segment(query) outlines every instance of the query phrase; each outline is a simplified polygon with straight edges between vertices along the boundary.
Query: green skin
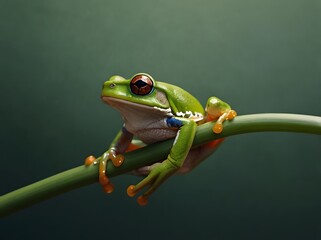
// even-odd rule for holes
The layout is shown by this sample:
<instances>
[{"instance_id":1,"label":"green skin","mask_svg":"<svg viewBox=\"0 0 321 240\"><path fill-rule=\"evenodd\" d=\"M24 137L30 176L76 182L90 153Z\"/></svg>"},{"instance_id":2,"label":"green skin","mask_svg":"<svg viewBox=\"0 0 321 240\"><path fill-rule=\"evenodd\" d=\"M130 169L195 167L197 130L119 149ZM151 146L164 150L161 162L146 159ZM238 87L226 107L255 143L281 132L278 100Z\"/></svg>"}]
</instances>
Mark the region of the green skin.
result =
<instances>
[{"instance_id":1,"label":"green skin","mask_svg":"<svg viewBox=\"0 0 321 240\"><path fill-rule=\"evenodd\" d=\"M170 176L179 170L183 165L185 160L189 153L194 138L197 125L201 124L209 120L218 119L225 113L231 111L230 105L213 96L208 100L205 111L199 101L189 93L179 87L159 81L155 81L150 75L144 73L140 73L129 79L118 76L112 76L109 80L104 83L101 96L105 102L120 111L125 123L123 128L117 135L113 141L109 149L104 156L102 161L107 161L111 155L115 156L124 153L132 141L134 136L148 144L174 137L175 141L168 156L164 161L149 168L147 175L142 181L133 187L133 194L149 184L149 187L143 195L146 201L148 196L153 192ZM154 83L151 92L145 95L141 95L133 93L130 86L131 81L136 77L142 75L146 76ZM166 125L166 119L170 119L170 123ZM147 131L145 126L152 126ZM226 115L224 117L221 122L225 121ZM212 117L208 118L209 114Z\"/></svg>"}]
</instances>

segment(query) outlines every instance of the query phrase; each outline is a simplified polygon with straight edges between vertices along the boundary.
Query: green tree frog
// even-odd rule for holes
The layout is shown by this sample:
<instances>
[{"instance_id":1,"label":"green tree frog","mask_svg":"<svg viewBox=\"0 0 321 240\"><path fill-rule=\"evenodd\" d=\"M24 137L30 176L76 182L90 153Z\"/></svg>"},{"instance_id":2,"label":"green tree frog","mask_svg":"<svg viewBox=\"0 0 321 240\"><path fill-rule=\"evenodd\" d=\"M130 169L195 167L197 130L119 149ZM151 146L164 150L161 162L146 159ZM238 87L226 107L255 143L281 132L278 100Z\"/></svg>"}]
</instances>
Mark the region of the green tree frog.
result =
<instances>
[{"instance_id":1,"label":"green tree frog","mask_svg":"<svg viewBox=\"0 0 321 240\"><path fill-rule=\"evenodd\" d=\"M101 96L102 100L109 105L119 111L124 122L123 126L112 142L108 150L103 154L99 163L99 180L105 191L109 193L113 191L113 186L110 182L106 174L106 161L111 160L115 166L120 166L124 160L123 153L130 150L133 146L132 141L134 136L145 144L150 144L172 138L175 138L173 145L167 159L158 163L135 170L137 174L146 176L145 178L136 185L130 185L127 190L128 195L132 197L143 188L148 186L147 190L140 196L137 200L140 205L144 205L148 203L148 198L165 180L175 173L182 173L189 172L214 151L223 139L219 139L207 144L191 149L197 126L206 122L214 120L216 121L213 127L213 132L219 134L223 129L222 123L226 120L231 120L236 116L236 112L226 103L216 97L212 97L208 99L205 110L196 98L186 91L176 86L163 82L157 81L151 76L145 73L138 73L128 80L120 76L113 76L107 81L103 85ZM91 156L86 159L85 165L91 165L96 159Z\"/></svg>"}]
</instances>

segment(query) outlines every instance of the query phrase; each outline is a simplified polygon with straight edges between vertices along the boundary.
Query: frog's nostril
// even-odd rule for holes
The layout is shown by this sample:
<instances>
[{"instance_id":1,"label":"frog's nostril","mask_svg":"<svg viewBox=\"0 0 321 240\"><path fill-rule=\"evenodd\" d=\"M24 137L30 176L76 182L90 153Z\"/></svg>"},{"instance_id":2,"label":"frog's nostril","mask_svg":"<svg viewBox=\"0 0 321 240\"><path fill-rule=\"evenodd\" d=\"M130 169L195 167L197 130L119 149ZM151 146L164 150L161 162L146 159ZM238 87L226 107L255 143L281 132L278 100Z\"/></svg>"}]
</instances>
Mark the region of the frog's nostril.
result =
<instances>
[{"instance_id":1,"label":"frog's nostril","mask_svg":"<svg viewBox=\"0 0 321 240\"><path fill-rule=\"evenodd\" d=\"M111 88L113 88L117 85L113 83L112 83L108 86Z\"/></svg>"}]
</instances>

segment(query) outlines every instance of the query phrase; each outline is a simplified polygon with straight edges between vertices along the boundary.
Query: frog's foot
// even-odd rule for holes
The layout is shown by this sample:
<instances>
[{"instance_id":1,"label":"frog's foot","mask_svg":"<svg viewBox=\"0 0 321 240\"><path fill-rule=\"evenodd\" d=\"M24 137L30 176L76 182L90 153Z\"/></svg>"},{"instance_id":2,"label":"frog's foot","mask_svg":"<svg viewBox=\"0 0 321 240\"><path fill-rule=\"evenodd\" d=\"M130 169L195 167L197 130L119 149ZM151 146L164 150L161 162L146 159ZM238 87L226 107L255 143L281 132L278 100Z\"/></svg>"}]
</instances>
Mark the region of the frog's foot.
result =
<instances>
[{"instance_id":1,"label":"frog's foot","mask_svg":"<svg viewBox=\"0 0 321 240\"><path fill-rule=\"evenodd\" d=\"M103 188L106 193L110 193L114 190L114 186L113 185L109 180L105 174L105 168L102 166L105 166L107 161L107 160L102 159L100 160L99 173L99 181ZM88 156L85 160L85 166L89 166L97 163L96 158L93 156Z\"/></svg>"},{"instance_id":2,"label":"frog's foot","mask_svg":"<svg viewBox=\"0 0 321 240\"><path fill-rule=\"evenodd\" d=\"M222 132L223 130L223 122L226 120L230 120L234 119L237 115L236 111L232 110L227 110L229 111L225 111L222 115L220 115L215 124L214 124L212 129L214 133L218 134ZM211 118L211 116L208 117Z\"/></svg>"},{"instance_id":3,"label":"frog's foot","mask_svg":"<svg viewBox=\"0 0 321 240\"><path fill-rule=\"evenodd\" d=\"M103 188L104 192L108 193L112 193L114 189L114 185L109 181L109 179L106 174L107 161L110 160L111 160L114 166L117 167L121 166L124 160L124 156L121 154L116 155L116 154L113 150L109 150L103 154L100 160L99 169L99 181Z\"/></svg>"},{"instance_id":4,"label":"frog's foot","mask_svg":"<svg viewBox=\"0 0 321 240\"><path fill-rule=\"evenodd\" d=\"M133 197L143 188L149 185L151 186L140 196L137 199L138 204L142 206L146 205L148 203L148 199L151 194L169 177L177 171L177 167L172 164L169 160L166 160L159 164L154 166L154 167L150 172L147 177L146 177L140 182L136 185L131 185L127 188L127 192L128 196Z\"/></svg>"}]
</instances>

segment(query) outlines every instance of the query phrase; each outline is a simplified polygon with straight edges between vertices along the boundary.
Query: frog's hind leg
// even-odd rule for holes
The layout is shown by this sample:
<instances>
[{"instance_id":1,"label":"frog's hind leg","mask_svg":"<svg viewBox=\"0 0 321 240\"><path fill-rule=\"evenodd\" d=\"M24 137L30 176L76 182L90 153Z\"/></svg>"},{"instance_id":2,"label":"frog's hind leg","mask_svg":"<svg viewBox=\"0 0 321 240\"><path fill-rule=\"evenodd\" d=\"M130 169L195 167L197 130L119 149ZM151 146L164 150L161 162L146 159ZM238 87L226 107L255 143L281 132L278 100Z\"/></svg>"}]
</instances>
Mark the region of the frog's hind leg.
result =
<instances>
[{"instance_id":1,"label":"frog's hind leg","mask_svg":"<svg viewBox=\"0 0 321 240\"><path fill-rule=\"evenodd\" d=\"M213 153L224 140L224 138L222 138L210 142L206 144L199 146L195 148L191 149L185 160L183 165L177 172L177 173L182 174L190 172L204 160ZM151 165L142 167L135 170L130 173L137 176L147 176L153 168L162 163L158 162Z\"/></svg>"},{"instance_id":2,"label":"frog's hind leg","mask_svg":"<svg viewBox=\"0 0 321 240\"><path fill-rule=\"evenodd\" d=\"M181 173L182 174L190 172L192 170L196 167L204 160L212 154L224 140L224 138L220 138L222 139L217 139L206 144L199 146L195 148L191 149L187 157L184 162L183 166L179 169L177 173Z\"/></svg>"},{"instance_id":3,"label":"frog's hind leg","mask_svg":"<svg viewBox=\"0 0 321 240\"><path fill-rule=\"evenodd\" d=\"M191 149L186 158L182 166L178 169L176 173L186 173L192 170L200 163L213 153L224 139L221 138L195 148ZM155 168L159 167L162 163L156 163L152 165L140 168L134 171L133 174L143 176L147 175L148 176L137 185L130 185L127 190L127 194L131 197L135 196L137 192L145 185L148 179L149 173ZM154 193L155 188L150 188L145 194L138 197L137 202L142 206L146 205L148 201L148 197L153 191Z\"/></svg>"}]
</instances>

